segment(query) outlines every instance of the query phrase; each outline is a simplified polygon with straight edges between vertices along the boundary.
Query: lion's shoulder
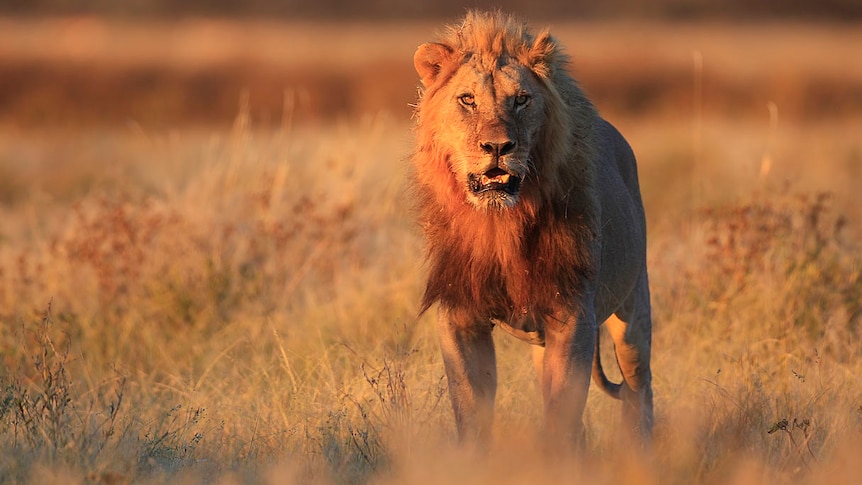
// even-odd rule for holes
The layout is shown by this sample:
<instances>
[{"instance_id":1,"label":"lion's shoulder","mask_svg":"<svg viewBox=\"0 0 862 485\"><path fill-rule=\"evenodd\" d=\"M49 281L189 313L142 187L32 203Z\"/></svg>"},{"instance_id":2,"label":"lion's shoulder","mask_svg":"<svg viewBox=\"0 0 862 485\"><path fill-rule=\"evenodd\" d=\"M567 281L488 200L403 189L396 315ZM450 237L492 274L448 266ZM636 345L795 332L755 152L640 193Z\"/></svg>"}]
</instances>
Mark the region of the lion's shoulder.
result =
<instances>
[{"instance_id":1,"label":"lion's shoulder","mask_svg":"<svg viewBox=\"0 0 862 485\"><path fill-rule=\"evenodd\" d=\"M629 143L617 128L605 119L598 116L594 131L594 140L597 151L596 155L599 167L612 168L614 173L619 176L627 189L633 194L639 194L638 169L634 153ZM608 177L597 177L598 191L612 191L621 190L623 187L604 187L608 182Z\"/></svg>"}]
</instances>

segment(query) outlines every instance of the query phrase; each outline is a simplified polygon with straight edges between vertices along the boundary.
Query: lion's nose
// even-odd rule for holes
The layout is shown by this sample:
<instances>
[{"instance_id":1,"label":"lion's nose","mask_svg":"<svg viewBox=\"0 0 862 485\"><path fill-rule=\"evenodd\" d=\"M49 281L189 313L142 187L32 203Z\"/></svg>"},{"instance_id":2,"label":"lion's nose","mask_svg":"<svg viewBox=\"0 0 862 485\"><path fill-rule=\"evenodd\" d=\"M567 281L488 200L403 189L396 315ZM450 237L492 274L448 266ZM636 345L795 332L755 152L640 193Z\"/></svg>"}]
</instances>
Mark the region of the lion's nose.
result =
<instances>
[{"instance_id":1,"label":"lion's nose","mask_svg":"<svg viewBox=\"0 0 862 485\"><path fill-rule=\"evenodd\" d=\"M483 141L479 143L480 148L487 154L498 157L506 155L514 151L517 143L513 140L506 140L502 142Z\"/></svg>"}]
</instances>

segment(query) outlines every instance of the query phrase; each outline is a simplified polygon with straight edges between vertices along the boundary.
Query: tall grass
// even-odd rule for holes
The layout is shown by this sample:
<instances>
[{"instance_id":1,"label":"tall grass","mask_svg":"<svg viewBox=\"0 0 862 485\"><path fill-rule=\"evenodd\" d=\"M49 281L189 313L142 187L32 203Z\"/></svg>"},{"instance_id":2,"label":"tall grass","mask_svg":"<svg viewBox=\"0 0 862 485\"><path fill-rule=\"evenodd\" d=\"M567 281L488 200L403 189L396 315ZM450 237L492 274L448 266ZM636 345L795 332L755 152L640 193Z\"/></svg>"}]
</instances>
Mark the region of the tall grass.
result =
<instances>
[{"instance_id":1,"label":"tall grass","mask_svg":"<svg viewBox=\"0 0 862 485\"><path fill-rule=\"evenodd\" d=\"M4 200L0 241L0 481L11 483L390 483L489 482L694 483L852 483L862 470L855 457L862 449L862 395L859 333L862 322L862 252L858 245L858 222L846 215L847 200L803 190L801 196L771 187L749 192L722 185L722 197L703 196L708 209L679 205L664 192L692 185L683 165L662 166L654 150L642 158L642 178L652 223L650 258L655 313L656 443L650 455L633 454L614 432L620 420L617 403L591 392L588 408L589 443L584 456L552 461L542 454L540 400L524 344L499 336L500 385L495 447L487 456L474 456L452 447L453 425L431 316L415 319L422 278L421 243L409 213L408 128L383 117L287 132L255 130L243 112L230 133L121 134L93 156L67 149L56 163L80 167L67 177L36 180L14 153L2 153L0 170L29 184ZM720 154L704 160L705 166L721 166Z\"/></svg>"}]
</instances>

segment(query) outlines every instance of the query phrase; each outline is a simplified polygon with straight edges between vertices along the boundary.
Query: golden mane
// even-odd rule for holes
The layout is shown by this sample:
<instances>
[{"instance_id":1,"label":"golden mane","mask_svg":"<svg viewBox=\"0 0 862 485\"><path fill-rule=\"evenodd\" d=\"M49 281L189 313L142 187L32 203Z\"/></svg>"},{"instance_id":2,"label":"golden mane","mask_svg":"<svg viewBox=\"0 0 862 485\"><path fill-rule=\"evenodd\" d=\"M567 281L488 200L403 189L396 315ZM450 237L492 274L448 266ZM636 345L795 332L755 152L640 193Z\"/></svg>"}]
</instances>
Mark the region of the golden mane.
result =
<instances>
[{"instance_id":1,"label":"golden mane","mask_svg":"<svg viewBox=\"0 0 862 485\"><path fill-rule=\"evenodd\" d=\"M448 27L438 41L452 52L452 57L438 66L439 74L431 85L426 85L417 105L417 150L413 157L414 177L418 184L417 211L428 241L429 278L422 304L422 313L437 301L448 307L474 308L476 317L506 318L519 313L544 313L555 307L576 305L582 292L583 279L593 273L593 259L589 251L597 232L595 191L593 185L595 152L594 127L598 119L594 108L568 73L568 58L546 30L534 36L521 22L499 12L469 12L462 23ZM449 161L451 157L436 139L439 128L452 120L441 119L439 105L453 99L447 82L463 63L477 57L490 74L504 61L513 59L533 72L540 83L546 108L539 138L531 151L532 175L525 183L517 206L505 211L478 210L464 200L463 189L453 177Z\"/></svg>"}]
</instances>

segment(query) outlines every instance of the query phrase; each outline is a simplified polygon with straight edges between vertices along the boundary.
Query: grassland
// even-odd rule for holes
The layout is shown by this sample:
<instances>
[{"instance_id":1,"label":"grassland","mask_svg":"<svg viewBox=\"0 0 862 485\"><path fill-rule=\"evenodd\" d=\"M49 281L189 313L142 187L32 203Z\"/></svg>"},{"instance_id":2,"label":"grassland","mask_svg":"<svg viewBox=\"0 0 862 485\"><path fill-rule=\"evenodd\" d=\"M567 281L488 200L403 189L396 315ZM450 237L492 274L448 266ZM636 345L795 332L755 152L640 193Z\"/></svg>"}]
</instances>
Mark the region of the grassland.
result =
<instances>
[{"instance_id":1,"label":"grassland","mask_svg":"<svg viewBox=\"0 0 862 485\"><path fill-rule=\"evenodd\" d=\"M793 107L792 100L805 97L790 84L759 84L765 99L736 98L740 109L718 109L707 88L696 98L690 77L680 98L664 98L657 113L629 112L614 104L607 111L637 152L650 229L649 255L655 316L656 442L651 454L634 453L617 439L618 403L592 392L587 410L588 446L584 456L552 461L542 455L540 401L525 345L498 334L500 377L495 446L487 456L466 455L453 446L453 426L431 315L415 318L422 280L421 241L410 217L406 166L411 144L409 112L365 107L338 118L279 112L277 124L237 97L232 125L191 123L178 119L165 127L111 120L75 127L5 120L0 137L0 482L8 483L620 483L855 483L862 474L862 339L862 199L857 188L862 172L862 113L839 112L827 117ZM771 79L780 64L804 81L827 73L850 87L859 73L838 68L846 40L823 29L771 26L762 45L751 26L750 55L740 59L716 55L725 44L688 44L671 54L684 66L698 50L711 70L739 73L745 64L752 79ZM388 44L405 45L408 66L415 33L382 33ZM654 43L669 46L680 31L655 29ZM794 64L770 46L800 45ZM53 66L35 43L25 56ZM703 70L703 87L710 86L710 71ZM608 72L626 72L625 66L607 66ZM623 34L609 27L610 39Z\"/></svg>"}]
</instances>

